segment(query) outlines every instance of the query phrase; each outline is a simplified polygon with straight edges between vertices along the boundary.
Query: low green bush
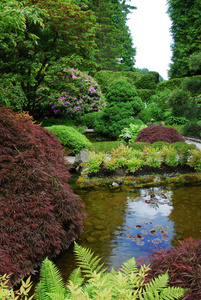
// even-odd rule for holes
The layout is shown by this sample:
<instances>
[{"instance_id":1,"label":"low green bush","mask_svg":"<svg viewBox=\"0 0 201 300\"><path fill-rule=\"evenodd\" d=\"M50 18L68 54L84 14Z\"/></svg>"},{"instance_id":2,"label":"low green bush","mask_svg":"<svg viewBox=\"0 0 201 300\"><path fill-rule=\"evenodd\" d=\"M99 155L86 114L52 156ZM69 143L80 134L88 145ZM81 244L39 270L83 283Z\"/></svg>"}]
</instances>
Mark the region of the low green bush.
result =
<instances>
[{"instance_id":1,"label":"low green bush","mask_svg":"<svg viewBox=\"0 0 201 300\"><path fill-rule=\"evenodd\" d=\"M45 128L51 131L55 134L63 146L66 146L70 148L75 153L79 152L80 150L88 148L91 144L89 140L82 134L77 130L74 128L69 126L59 125L56 125L48 127Z\"/></svg>"},{"instance_id":2,"label":"low green bush","mask_svg":"<svg viewBox=\"0 0 201 300\"><path fill-rule=\"evenodd\" d=\"M78 262L78 267L72 272L66 285L64 285L60 272L54 264L46 258L42 264L40 280L36 288L36 300L42 300L47 299L51 300L60 299L83 299L81 300L94 299L98 300L105 299L138 299L142 300L155 299L179 299L186 291L185 289L178 287L172 287L168 286L168 272L153 279L148 283L145 284L145 278L150 270L149 266L142 265L142 266L138 268L134 257L127 261L116 272L113 268L109 273L103 267L98 256L93 257L94 253L90 249L84 248L75 243L75 255Z\"/></svg>"},{"instance_id":3,"label":"low green bush","mask_svg":"<svg viewBox=\"0 0 201 300\"><path fill-rule=\"evenodd\" d=\"M184 117L169 116L165 121L166 124L171 125L175 124L179 125L183 125L187 123L188 121L189 120Z\"/></svg>"},{"instance_id":4,"label":"low green bush","mask_svg":"<svg viewBox=\"0 0 201 300\"><path fill-rule=\"evenodd\" d=\"M131 140L133 141L135 140L137 136L139 131L142 130L142 129L148 127L144 124L145 125L135 125L131 123L129 127L124 128L121 130L121 134L119 136L123 141L127 142Z\"/></svg>"},{"instance_id":5,"label":"low green bush","mask_svg":"<svg viewBox=\"0 0 201 300\"><path fill-rule=\"evenodd\" d=\"M147 104L150 100L151 96L155 95L156 91L155 90L147 89L137 89L138 96L139 96L145 104L145 101Z\"/></svg>"},{"instance_id":6,"label":"low green bush","mask_svg":"<svg viewBox=\"0 0 201 300\"><path fill-rule=\"evenodd\" d=\"M113 171L121 167L125 167L125 172L134 172L141 168L141 167L145 165L151 167L160 168L161 164L165 164L168 166L175 167L180 164L181 165L189 165L197 171L201 170L201 151L194 149L190 150L189 151L190 147L184 147L180 149L178 143L176 148L171 144L161 144L156 143L154 146L146 147L148 146L142 144L141 147L144 146L143 149L135 149L131 147L121 144L118 148L112 149L110 153L106 154L101 152L96 154L95 151L89 155L89 160L86 165L87 170L88 169L87 173L91 176L90 173L93 172L97 172L102 164L108 171Z\"/></svg>"},{"instance_id":7,"label":"low green bush","mask_svg":"<svg viewBox=\"0 0 201 300\"><path fill-rule=\"evenodd\" d=\"M182 127L182 131L181 129L183 135L186 136L200 137L201 131L201 124L200 124L196 121L191 121L189 122Z\"/></svg>"},{"instance_id":8,"label":"low green bush","mask_svg":"<svg viewBox=\"0 0 201 300\"><path fill-rule=\"evenodd\" d=\"M87 126L87 128L93 129L95 126L95 121L99 113L100 112L91 112L93 113L86 114L81 117L80 121L83 125Z\"/></svg>"}]
</instances>

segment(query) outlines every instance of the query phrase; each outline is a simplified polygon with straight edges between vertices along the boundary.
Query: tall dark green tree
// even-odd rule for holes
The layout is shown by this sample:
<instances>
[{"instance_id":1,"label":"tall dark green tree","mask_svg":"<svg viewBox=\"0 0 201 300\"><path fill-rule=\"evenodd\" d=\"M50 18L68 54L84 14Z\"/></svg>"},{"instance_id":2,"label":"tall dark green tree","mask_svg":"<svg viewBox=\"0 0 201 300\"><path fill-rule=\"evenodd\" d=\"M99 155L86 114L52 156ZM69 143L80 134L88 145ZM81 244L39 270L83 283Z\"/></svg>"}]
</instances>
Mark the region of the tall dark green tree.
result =
<instances>
[{"instance_id":1,"label":"tall dark green tree","mask_svg":"<svg viewBox=\"0 0 201 300\"><path fill-rule=\"evenodd\" d=\"M173 63L171 65L169 73L170 78L182 77L196 74L197 71L193 70L189 68L189 57L194 53L198 53L201 49L201 0L167 0L169 6L168 11L170 17L172 21L171 31L173 39L172 49L173 53L172 59Z\"/></svg>"},{"instance_id":2,"label":"tall dark green tree","mask_svg":"<svg viewBox=\"0 0 201 300\"><path fill-rule=\"evenodd\" d=\"M127 16L134 7L127 4L123 1L115 0L91 0L89 4L89 8L94 11L97 18L97 22L99 23L99 27L96 33L96 43L98 47L99 51L97 56L97 60L99 64L99 70L110 70L114 71L127 70L133 70L133 66L135 62L134 58L136 51L133 45L132 38L128 27L126 24Z\"/></svg>"}]
</instances>

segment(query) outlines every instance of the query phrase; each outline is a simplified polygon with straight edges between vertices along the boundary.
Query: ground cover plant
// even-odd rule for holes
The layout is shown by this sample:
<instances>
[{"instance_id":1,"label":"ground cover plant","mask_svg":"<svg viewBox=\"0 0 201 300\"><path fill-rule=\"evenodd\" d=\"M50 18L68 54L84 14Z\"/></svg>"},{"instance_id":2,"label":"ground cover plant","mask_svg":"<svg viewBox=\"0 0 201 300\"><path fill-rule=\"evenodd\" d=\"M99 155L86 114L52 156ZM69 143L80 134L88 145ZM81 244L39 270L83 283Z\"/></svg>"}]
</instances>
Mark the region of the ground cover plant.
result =
<instances>
[{"instance_id":1,"label":"ground cover plant","mask_svg":"<svg viewBox=\"0 0 201 300\"><path fill-rule=\"evenodd\" d=\"M185 293L185 289L178 287L168 287L168 276L167 272L161 276L155 278L147 284L144 283L149 267L144 265L142 265L139 269L134 258L130 259L121 266L118 271L112 270L108 274L100 262L101 258L94 256L90 249L84 248L75 243L74 251L78 262L78 267L71 274L66 286L63 283L62 278L58 269L51 261L46 258L43 262L41 272L40 281L37 286L35 295L37 300L42 300L46 299L51 300L62 299L94 299L98 300L105 299L134 299L138 300L161 299L178 299Z\"/></svg>"},{"instance_id":2,"label":"ground cover plant","mask_svg":"<svg viewBox=\"0 0 201 300\"><path fill-rule=\"evenodd\" d=\"M161 250L157 251L150 255L149 259L150 265L149 275L148 275L147 279L153 278L153 277L164 274L168 268L169 280L171 286L179 286L188 289L187 293L180 299L187 300L200 300L201 298L201 239L188 238L183 241L179 241L179 246L175 247L168 250Z\"/></svg>"},{"instance_id":3,"label":"ground cover plant","mask_svg":"<svg viewBox=\"0 0 201 300\"><path fill-rule=\"evenodd\" d=\"M83 204L80 198L74 194L67 182L70 176L64 160L61 144L54 134L46 129L34 124L30 121L30 117L25 114L16 113L4 106L0 106L0 199L0 270L0 274L12 274L10 278L12 282L34 272L34 268L37 267L46 256L51 257L57 255L62 251L68 248L72 241L76 239L82 231L82 220L84 216L82 210Z\"/></svg>"},{"instance_id":4,"label":"ground cover plant","mask_svg":"<svg viewBox=\"0 0 201 300\"><path fill-rule=\"evenodd\" d=\"M89 159L86 165L86 171L89 176L96 176L95 172L96 174L102 168L111 172L123 167L125 173L134 173L144 167L149 166L147 167L159 168L167 166L170 167L178 167L182 166L190 172L197 171L199 172L201 169L201 151L195 149L195 146L189 145L182 143L175 143L175 147L170 144L160 144L155 143L155 146L148 146L142 143L143 149L139 147L136 149L122 144L117 148L113 148L109 153L101 152L97 153L94 151L89 151ZM183 144L185 145L182 149ZM102 177L104 173L103 171Z\"/></svg>"},{"instance_id":5,"label":"ground cover plant","mask_svg":"<svg viewBox=\"0 0 201 300\"><path fill-rule=\"evenodd\" d=\"M153 143L159 141L171 143L180 142L185 142L185 140L181 134L174 128L170 127L166 127L159 125L155 125L143 129L140 131L135 141L138 142L144 142Z\"/></svg>"},{"instance_id":6,"label":"ground cover plant","mask_svg":"<svg viewBox=\"0 0 201 300\"><path fill-rule=\"evenodd\" d=\"M52 125L54 126L46 127L46 129L47 129L55 134L63 146L66 146L71 149L75 153L88 147L91 145L90 141L82 134L79 131L72 127L63 125Z\"/></svg>"}]
</instances>

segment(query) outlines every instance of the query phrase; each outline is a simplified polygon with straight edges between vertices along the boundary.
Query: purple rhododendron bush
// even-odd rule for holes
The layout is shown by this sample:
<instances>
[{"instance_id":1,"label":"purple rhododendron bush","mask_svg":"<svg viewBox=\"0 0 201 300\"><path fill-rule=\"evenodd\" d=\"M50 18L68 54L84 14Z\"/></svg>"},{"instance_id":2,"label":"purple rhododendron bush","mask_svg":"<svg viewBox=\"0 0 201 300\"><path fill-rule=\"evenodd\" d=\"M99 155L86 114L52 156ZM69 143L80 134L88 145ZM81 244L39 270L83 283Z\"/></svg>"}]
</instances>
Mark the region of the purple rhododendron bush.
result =
<instances>
[{"instance_id":1,"label":"purple rhododendron bush","mask_svg":"<svg viewBox=\"0 0 201 300\"><path fill-rule=\"evenodd\" d=\"M83 209L83 204L80 198L74 194L67 182L70 176L65 164L61 145L53 133L39 126L32 123L29 116L24 113L18 113L14 112L5 106L0 106L0 274L12 274L11 279L12 282L30 273L34 273L34 270L47 255L50 258L58 254L69 247L69 246L82 232L83 224L82 220L84 216Z\"/></svg>"},{"instance_id":2,"label":"purple rhododendron bush","mask_svg":"<svg viewBox=\"0 0 201 300\"><path fill-rule=\"evenodd\" d=\"M167 142L171 144L177 142L185 142L185 140L181 134L175 129L170 127L166 127L159 125L155 125L153 126L147 127L143 129L139 132L137 137L135 140L135 142L145 142L152 143L160 141L165 142Z\"/></svg>"}]
</instances>

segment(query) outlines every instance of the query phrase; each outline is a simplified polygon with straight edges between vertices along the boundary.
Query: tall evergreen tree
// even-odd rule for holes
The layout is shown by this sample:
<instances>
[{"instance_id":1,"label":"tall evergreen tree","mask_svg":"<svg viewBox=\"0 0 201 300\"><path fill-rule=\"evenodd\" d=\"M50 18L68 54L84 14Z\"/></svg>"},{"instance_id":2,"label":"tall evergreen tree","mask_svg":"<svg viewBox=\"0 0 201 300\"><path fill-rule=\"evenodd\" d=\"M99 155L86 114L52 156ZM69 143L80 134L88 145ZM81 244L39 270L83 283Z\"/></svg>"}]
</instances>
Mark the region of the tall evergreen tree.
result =
<instances>
[{"instance_id":1,"label":"tall evergreen tree","mask_svg":"<svg viewBox=\"0 0 201 300\"><path fill-rule=\"evenodd\" d=\"M98 47L99 51L97 58L99 65L99 70L103 70L103 69L115 71L124 70L133 70L133 66L135 61L134 58L136 51L133 46L132 39L128 26L126 24L126 19L128 14L134 7L126 4L124 0L121 2L118 0L91 0L89 7L92 11L94 11L97 18L97 22L99 23L99 28L96 34L96 43Z\"/></svg>"},{"instance_id":2,"label":"tall evergreen tree","mask_svg":"<svg viewBox=\"0 0 201 300\"><path fill-rule=\"evenodd\" d=\"M172 32L173 42L172 48L173 52L172 61L171 67L169 73L170 78L181 77L185 76L194 75L195 71L189 68L189 58L193 53L197 53L201 48L201 0L168 0L168 6L169 4L168 12L170 17L172 21L171 34Z\"/></svg>"}]
</instances>

